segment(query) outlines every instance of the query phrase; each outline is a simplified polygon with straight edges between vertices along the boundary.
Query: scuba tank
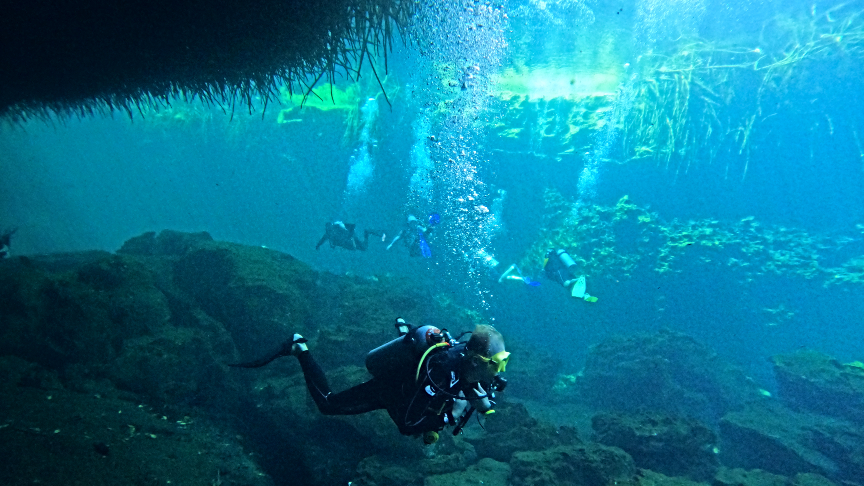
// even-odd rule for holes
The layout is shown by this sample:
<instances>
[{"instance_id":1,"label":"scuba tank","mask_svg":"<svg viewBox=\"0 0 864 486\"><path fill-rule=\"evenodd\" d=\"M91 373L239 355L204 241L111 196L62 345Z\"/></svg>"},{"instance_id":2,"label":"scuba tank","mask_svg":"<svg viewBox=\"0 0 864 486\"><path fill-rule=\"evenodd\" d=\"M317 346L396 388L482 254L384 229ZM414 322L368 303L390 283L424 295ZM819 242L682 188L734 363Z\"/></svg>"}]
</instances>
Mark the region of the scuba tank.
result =
<instances>
[{"instance_id":1,"label":"scuba tank","mask_svg":"<svg viewBox=\"0 0 864 486\"><path fill-rule=\"evenodd\" d=\"M401 336L370 351L367 355L365 362L367 369L374 377L385 378L404 378L413 375L419 361L430 348L437 345L448 341L446 332L430 325L415 327L409 325L400 317L395 324Z\"/></svg>"},{"instance_id":2,"label":"scuba tank","mask_svg":"<svg viewBox=\"0 0 864 486\"><path fill-rule=\"evenodd\" d=\"M568 270L572 267L576 265L576 263L568 253L564 249L560 249L555 252L559 260Z\"/></svg>"}]
</instances>

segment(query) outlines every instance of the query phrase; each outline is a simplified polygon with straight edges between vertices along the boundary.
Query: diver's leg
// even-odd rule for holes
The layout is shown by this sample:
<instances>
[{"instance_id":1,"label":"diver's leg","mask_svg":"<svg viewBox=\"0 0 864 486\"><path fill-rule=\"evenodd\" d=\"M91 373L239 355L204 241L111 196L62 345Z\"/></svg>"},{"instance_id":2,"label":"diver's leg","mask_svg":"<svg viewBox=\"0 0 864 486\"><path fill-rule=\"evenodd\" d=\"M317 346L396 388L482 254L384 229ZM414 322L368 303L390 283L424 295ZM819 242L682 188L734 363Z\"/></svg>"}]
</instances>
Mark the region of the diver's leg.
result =
<instances>
[{"instance_id":1,"label":"diver's leg","mask_svg":"<svg viewBox=\"0 0 864 486\"><path fill-rule=\"evenodd\" d=\"M388 248L385 249L390 250L393 245L399 240L404 237L405 233L407 233L403 229L392 241L387 247Z\"/></svg>"},{"instance_id":2,"label":"diver's leg","mask_svg":"<svg viewBox=\"0 0 864 486\"><path fill-rule=\"evenodd\" d=\"M339 393L333 394L329 387L326 377L323 371L313 358L310 352L304 351L297 356L303 371L308 390L320 412L325 415L353 415L360 414L387 407L385 399L388 395L382 383L374 379L343 391Z\"/></svg>"},{"instance_id":3,"label":"diver's leg","mask_svg":"<svg viewBox=\"0 0 864 486\"><path fill-rule=\"evenodd\" d=\"M367 250L368 246L368 232L364 232L364 238L362 241L355 235L353 235L354 244L356 249L363 251Z\"/></svg>"}]
</instances>

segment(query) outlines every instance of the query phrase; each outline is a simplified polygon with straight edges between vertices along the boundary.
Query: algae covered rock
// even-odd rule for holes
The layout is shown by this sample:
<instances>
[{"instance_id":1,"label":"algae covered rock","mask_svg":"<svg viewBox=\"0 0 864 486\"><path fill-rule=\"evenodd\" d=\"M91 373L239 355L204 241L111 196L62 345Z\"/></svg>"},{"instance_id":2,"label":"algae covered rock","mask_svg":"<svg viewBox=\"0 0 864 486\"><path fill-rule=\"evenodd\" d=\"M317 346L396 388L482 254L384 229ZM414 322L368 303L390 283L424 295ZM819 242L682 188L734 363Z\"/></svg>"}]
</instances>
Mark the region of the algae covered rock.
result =
<instances>
[{"instance_id":1,"label":"algae covered rock","mask_svg":"<svg viewBox=\"0 0 864 486\"><path fill-rule=\"evenodd\" d=\"M308 297L314 286L315 276L311 268L289 255L264 248L217 242L198 245L174 263L174 281L183 290L193 297L196 303L211 316L224 324L242 355L252 356L274 347L296 332L304 333L310 325L310 309Z\"/></svg>"},{"instance_id":2,"label":"algae covered rock","mask_svg":"<svg viewBox=\"0 0 864 486\"><path fill-rule=\"evenodd\" d=\"M809 413L794 412L775 404L752 404L741 411L728 413L720 422L722 445L722 461L726 465L750 469L761 469L779 474L814 473L836 480L860 481L864 476L864 429L845 421Z\"/></svg>"},{"instance_id":3,"label":"algae covered rock","mask_svg":"<svg viewBox=\"0 0 864 486\"><path fill-rule=\"evenodd\" d=\"M148 232L136 237L127 240L117 252L119 254L126 254L144 256L181 256L200 244L214 241L212 237L208 232L192 233L187 233L169 230L164 230L157 235L153 232Z\"/></svg>"},{"instance_id":4,"label":"algae covered rock","mask_svg":"<svg viewBox=\"0 0 864 486\"><path fill-rule=\"evenodd\" d=\"M205 415L199 415L187 409L186 415L157 410L138 402L114 398L116 394L109 385L95 393L77 393L57 385L58 381L45 378L54 372L16 358L0 358L0 377L12 379L0 387L0 427L3 439L0 443L0 483L11 486L35 484L86 484L91 485L148 484L239 484L254 486L270 486L272 481L239 442L236 434L228 424L213 425Z\"/></svg>"},{"instance_id":5,"label":"algae covered rock","mask_svg":"<svg viewBox=\"0 0 864 486\"><path fill-rule=\"evenodd\" d=\"M655 471L671 476L686 476L696 480L706 480L713 477L719 465L717 454L718 438L714 432L696 420L648 413L638 414L602 413L592 417L592 427L597 441L605 445L619 447L630 455L638 467Z\"/></svg>"},{"instance_id":6,"label":"algae covered rock","mask_svg":"<svg viewBox=\"0 0 864 486\"><path fill-rule=\"evenodd\" d=\"M167 324L171 316L167 299L157 286L152 272L145 266L132 258L116 255L88 253L76 258L74 254L66 254L58 264L58 258L30 258L27 264L3 262L5 270L0 276L0 319L4 324L0 329L3 352L16 355L52 368L59 368L71 363L84 363L96 366L105 366L117 356L125 340L147 334Z\"/></svg>"},{"instance_id":7,"label":"algae covered rock","mask_svg":"<svg viewBox=\"0 0 864 486\"><path fill-rule=\"evenodd\" d=\"M632 478L636 473L636 468L631 457L620 449L593 444L560 446L536 452L535 451L515 452L510 463L512 469L511 482L514 486L590 486L611 484L617 481L624 481Z\"/></svg>"},{"instance_id":8,"label":"algae covered rock","mask_svg":"<svg viewBox=\"0 0 864 486\"><path fill-rule=\"evenodd\" d=\"M496 409L496 413L489 416L484 422L485 432L474 429L467 430L465 434L465 440L473 444L479 457L487 457L503 462L509 461L514 453L520 451L539 451L553 446L577 444L581 443L575 430L567 427L556 427L550 424L541 422L530 416L524 405L518 403L502 402Z\"/></svg>"},{"instance_id":9,"label":"algae covered rock","mask_svg":"<svg viewBox=\"0 0 864 486\"><path fill-rule=\"evenodd\" d=\"M507 482L511 472L511 467L506 463L499 462L489 458L485 458L480 460L477 464L473 465L462 471L445 474L429 476L425 478L423 486L448 486L475 485L480 484L486 486L507 486L511 483Z\"/></svg>"},{"instance_id":10,"label":"algae covered rock","mask_svg":"<svg viewBox=\"0 0 864 486\"><path fill-rule=\"evenodd\" d=\"M801 351L793 354L773 356L772 360L778 385L778 397L793 409L846 419L864 425L864 366L859 362L843 364L827 355L813 351Z\"/></svg>"},{"instance_id":11,"label":"algae covered rock","mask_svg":"<svg viewBox=\"0 0 864 486\"><path fill-rule=\"evenodd\" d=\"M791 486L789 478L758 469L748 470L737 468L732 469L723 467L719 470L711 486Z\"/></svg>"},{"instance_id":12,"label":"algae covered rock","mask_svg":"<svg viewBox=\"0 0 864 486\"><path fill-rule=\"evenodd\" d=\"M685 334L665 330L654 334L644 334L621 338L612 338L591 347L583 371L576 381L578 392L577 398L600 410L640 411L647 410L658 411L678 416L693 417L712 424L728 411L739 407L745 403L765 399L757 385L738 368L725 360L707 347Z\"/></svg>"}]
</instances>

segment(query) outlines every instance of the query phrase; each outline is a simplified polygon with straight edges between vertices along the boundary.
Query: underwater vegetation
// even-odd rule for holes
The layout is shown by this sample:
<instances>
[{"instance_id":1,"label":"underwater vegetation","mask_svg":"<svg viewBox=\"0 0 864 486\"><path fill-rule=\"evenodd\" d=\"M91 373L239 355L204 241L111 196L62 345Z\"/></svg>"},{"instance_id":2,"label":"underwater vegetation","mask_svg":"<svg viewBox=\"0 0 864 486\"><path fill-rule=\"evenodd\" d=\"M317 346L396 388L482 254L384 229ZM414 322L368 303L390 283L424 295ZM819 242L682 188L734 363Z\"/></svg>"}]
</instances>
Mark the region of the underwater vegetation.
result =
<instances>
[{"instance_id":1,"label":"underwater vegetation","mask_svg":"<svg viewBox=\"0 0 864 486\"><path fill-rule=\"evenodd\" d=\"M545 192L546 208L542 230L535 243L520 262L521 268L540 271L547 248L566 248L588 275L602 275L614 268L617 276L627 278L637 271L649 270L657 274L685 272L699 266L728 268L742 282L750 282L764 276L782 276L816 280L826 287L842 284L864 284L864 258L860 257L864 238L864 225L858 224L845 235L826 235L812 234L802 229L773 225L764 225L751 216L735 221L721 221L713 219L666 221L658 214L631 202L627 196L623 196L614 207L580 203L566 198L552 189Z\"/></svg>"},{"instance_id":2,"label":"underwater vegetation","mask_svg":"<svg viewBox=\"0 0 864 486\"><path fill-rule=\"evenodd\" d=\"M395 38L410 22L415 8L414 2L395 0L285 1L229 2L207 5L196 2L157 1L144 4L93 0L87 2L5 3L0 12L0 115L15 121L54 113L83 116L96 112L142 112L148 108L170 106L173 99L197 100L229 111L277 100L281 86L307 96L320 79L333 85L337 79L358 79L362 65L368 64L378 79L372 60L382 56L386 72L388 52Z\"/></svg>"},{"instance_id":3,"label":"underwater vegetation","mask_svg":"<svg viewBox=\"0 0 864 486\"><path fill-rule=\"evenodd\" d=\"M841 98L853 85L860 90L861 64L864 59L864 18L859 3L849 2L823 10L814 5L807 11L794 11L779 13L762 27L758 38L733 37L717 41L683 37L670 50L660 49L643 54L633 66L638 75L635 87L637 91L631 115L624 122L626 136L621 139L624 161L647 159L685 173L694 164L710 164L717 159L726 161L725 175L729 177L729 161L744 157L740 178L746 178L752 150L764 149L753 134L768 131L792 115L809 131L821 127L831 135L841 127L832 119L843 112ZM844 135L853 138L860 152L858 129L854 127Z\"/></svg>"}]
</instances>

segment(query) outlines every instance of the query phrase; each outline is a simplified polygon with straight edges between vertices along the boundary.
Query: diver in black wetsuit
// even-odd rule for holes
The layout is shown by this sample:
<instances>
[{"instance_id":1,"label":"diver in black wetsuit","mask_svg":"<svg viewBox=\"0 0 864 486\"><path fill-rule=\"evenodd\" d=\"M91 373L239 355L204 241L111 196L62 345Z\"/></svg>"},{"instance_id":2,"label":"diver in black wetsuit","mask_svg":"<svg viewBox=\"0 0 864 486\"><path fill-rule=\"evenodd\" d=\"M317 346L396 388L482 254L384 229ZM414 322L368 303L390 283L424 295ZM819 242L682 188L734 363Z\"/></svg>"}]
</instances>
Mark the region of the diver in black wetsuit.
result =
<instances>
[{"instance_id":1,"label":"diver in black wetsuit","mask_svg":"<svg viewBox=\"0 0 864 486\"><path fill-rule=\"evenodd\" d=\"M311 396L323 415L355 415L385 408L402 435L422 435L426 445L438 440L438 433L448 425L456 426L454 434L458 433L475 410L484 414L492 413L494 392L503 389L506 382L497 375L504 371L509 358L501 334L491 326L481 325L476 327L467 343L460 343L446 339L435 327L412 328L399 319L396 324L405 326L404 336L372 351L367 359L367 366L375 374L370 363L371 354L394 343L402 346L402 341L415 343L411 336L419 331L433 341L437 335L442 341L429 347L419 360L405 360L401 369L392 369L388 375L377 375L368 381L338 393L332 393L323 371L313 358L306 345L306 339L297 334L283 345L280 351L273 355L253 362L234 365L244 367L260 367L278 357L292 355L298 358Z\"/></svg>"},{"instance_id":2,"label":"diver in black wetsuit","mask_svg":"<svg viewBox=\"0 0 864 486\"><path fill-rule=\"evenodd\" d=\"M4 259L9 257L10 255L11 238L17 230L17 228L4 230L0 235L0 259Z\"/></svg>"},{"instance_id":3,"label":"diver in black wetsuit","mask_svg":"<svg viewBox=\"0 0 864 486\"><path fill-rule=\"evenodd\" d=\"M438 222L436 218L432 224L432 216L430 216L430 224L426 226L420 224L420 222L414 215L408 215L406 224L406 228L400 231L385 249L390 250L396 242L401 240L405 246L409 249L409 256L414 257L422 256L425 258L431 258L432 254L428 240L433 230L432 226Z\"/></svg>"},{"instance_id":4,"label":"diver in black wetsuit","mask_svg":"<svg viewBox=\"0 0 864 486\"><path fill-rule=\"evenodd\" d=\"M320 248L325 242L329 241L331 248L340 247L350 250L358 250L365 251L368 246L369 235L384 236L383 233L369 230L365 230L363 240L360 240L355 234L355 224L349 223L344 223L341 221L334 221L325 223L325 233L316 245L316 250Z\"/></svg>"},{"instance_id":5,"label":"diver in black wetsuit","mask_svg":"<svg viewBox=\"0 0 864 486\"><path fill-rule=\"evenodd\" d=\"M587 293L586 291L586 279L584 275L577 277L575 273L576 263L565 249L559 249L549 248L545 256L544 270L547 277L557 282L566 288L570 288L572 297L580 298L588 302L597 302L598 298Z\"/></svg>"}]
</instances>

